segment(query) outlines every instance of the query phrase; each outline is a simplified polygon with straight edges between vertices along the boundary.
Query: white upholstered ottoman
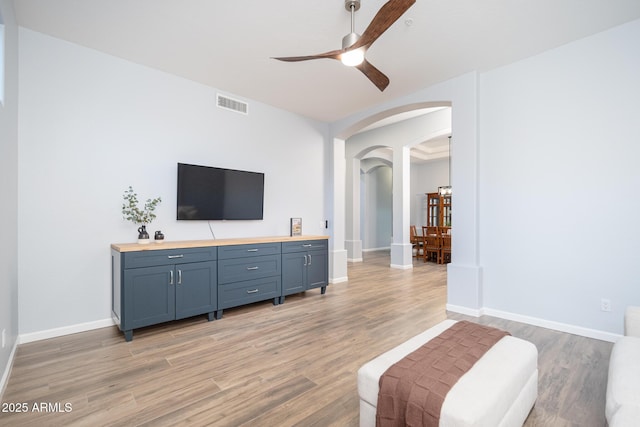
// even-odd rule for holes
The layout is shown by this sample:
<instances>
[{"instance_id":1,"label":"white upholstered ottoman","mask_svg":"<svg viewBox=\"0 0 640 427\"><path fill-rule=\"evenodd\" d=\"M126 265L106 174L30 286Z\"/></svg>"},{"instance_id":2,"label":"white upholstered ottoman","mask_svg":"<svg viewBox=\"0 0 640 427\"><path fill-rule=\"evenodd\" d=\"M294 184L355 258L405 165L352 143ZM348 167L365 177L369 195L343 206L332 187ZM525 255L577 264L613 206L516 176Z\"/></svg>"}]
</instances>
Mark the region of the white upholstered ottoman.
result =
<instances>
[{"instance_id":1,"label":"white upholstered ottoman","mask_svg":"<svg viewBox=\"0 0 640 427\"><path fill-rule=\"evenodd\" d=\"M505 336L486 352L469 371L460 378L447 395L441 408L440 426L480 426L493 427L522 426L534 404L537 397L537 382L538 376L537 361L538 351L532 343L510 336ZM372 360L361 367L358 372L358 391L360 399L360 427L376 425L376 409L379 387L379 379L389 367L433 338L457 322L453 320L446 320Z\"/></svg>"}]
</instances>

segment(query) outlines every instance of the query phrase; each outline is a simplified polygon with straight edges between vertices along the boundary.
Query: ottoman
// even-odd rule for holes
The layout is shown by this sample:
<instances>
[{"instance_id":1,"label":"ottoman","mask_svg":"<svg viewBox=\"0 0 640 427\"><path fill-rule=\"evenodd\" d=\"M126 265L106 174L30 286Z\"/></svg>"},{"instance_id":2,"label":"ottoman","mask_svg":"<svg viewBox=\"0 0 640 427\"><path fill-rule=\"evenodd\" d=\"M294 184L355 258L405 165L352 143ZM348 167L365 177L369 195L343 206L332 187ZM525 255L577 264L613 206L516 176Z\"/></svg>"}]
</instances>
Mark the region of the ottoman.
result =
<instances>
[{"instance_id":1,"label":"ottoman","mask_svg":"<svg viewBox=\"0 0 640 427\"><path fill-rule=\"evenodd\" d=\"M522 426L534 404L537 397L537 381L538 377L537 358L538 354L537 349L532 343L507 335L489 349L465 375L451 388L444 401L441 411L440 426L484 426L488 427L509 426ZM363 365L358 371L357 377L360 402L360 427L376 425L376 409L380 377L392 365L457 322L453 320L445 320Z\"/></svg>"}]
</instances>

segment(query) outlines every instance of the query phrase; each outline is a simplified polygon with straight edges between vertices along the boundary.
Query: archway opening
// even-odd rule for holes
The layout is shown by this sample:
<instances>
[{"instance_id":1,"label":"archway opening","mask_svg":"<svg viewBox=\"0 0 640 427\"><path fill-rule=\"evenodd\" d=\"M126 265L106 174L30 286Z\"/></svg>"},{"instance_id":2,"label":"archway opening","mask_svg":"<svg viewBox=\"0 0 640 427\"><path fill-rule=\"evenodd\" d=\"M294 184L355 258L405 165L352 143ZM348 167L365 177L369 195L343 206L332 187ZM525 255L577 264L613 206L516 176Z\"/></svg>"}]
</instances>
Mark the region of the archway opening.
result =
<instances>
[{"instance_id":1,"label":"archway opening","mask_svg":"<svg viewBox=\"0 0 640 427\"><path fill-rule=\"evenodd\" d=\"M413 268L412 246L409 237L410 225L416 225L419 230L426 224L426 193L436 190L438 186L449 185L449 158L448 137L451 133L451 107L447 105L436 106L430 104L419 108L415 105L409 111L405 107L387 111L387 115L377 114L375 122L370 118L361 120L359 130L345 140L345 161L346 167L345 198L346 234L345 245L348 261L358 262L363 260L363 252L374 250L389 250L391 254L390 266L398 268Z\"/></svg>"}]
</instances>

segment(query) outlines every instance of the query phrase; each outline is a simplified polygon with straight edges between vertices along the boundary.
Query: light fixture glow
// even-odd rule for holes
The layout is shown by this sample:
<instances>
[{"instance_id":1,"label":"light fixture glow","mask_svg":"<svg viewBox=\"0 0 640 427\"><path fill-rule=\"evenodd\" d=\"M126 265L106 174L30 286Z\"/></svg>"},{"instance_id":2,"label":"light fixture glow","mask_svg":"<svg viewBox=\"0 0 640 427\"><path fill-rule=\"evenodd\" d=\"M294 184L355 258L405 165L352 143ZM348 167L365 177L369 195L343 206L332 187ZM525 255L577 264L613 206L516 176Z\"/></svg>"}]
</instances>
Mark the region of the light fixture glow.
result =
<instances>
[{"instance_id":1,"label":"light fixture glow","mask_svg":"<svg viewBox=\"0 0 640 427\"><path fill-rule=\"evenodd\" d=\"M452 194L452 190L451 186L442 186L438 187L438 192L440 196L448 196Z\"/></svg>"},{"instance_id":2,"label":"light fixture glow","mask_svg":"<svg viewBox=\"0 0 640 427\"><path fill-rule=\"evenodd\" d=\"M346 52L341 55L341 62L346 66L356 66L360 64L364 61L364 49L362 48L357 49Z\"/></svg>"}]
</instances>

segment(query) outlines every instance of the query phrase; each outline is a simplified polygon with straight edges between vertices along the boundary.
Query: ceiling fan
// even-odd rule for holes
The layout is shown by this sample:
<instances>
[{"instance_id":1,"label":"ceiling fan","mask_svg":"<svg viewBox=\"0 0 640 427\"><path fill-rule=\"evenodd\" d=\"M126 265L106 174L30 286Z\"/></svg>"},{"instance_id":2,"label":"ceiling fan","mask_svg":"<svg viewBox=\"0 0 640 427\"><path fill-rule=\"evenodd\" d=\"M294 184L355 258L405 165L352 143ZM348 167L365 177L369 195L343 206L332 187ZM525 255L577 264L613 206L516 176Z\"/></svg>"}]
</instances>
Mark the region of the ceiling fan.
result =
<instances>
[{"instance_id":1,"label":"ceiling fan","mask_svg":"<svg viewBox=\"0 0 640 427\"><path fill-rule=\"evenodd\" d=\"M342 49L336 50L314 55L289 57L279 57L273 58L281 61L292 62L326 58L340 60L346 65L358 68L381 92L389 85L389 78L367 61L364 57L366 50L405 12L414 4L416 0L391 0L384 4L361 36L354 31L354 12L360 8L361 0L345 0L345 7L351 14L351 32L342 39Z\"/></svg>"}]
</instances>

